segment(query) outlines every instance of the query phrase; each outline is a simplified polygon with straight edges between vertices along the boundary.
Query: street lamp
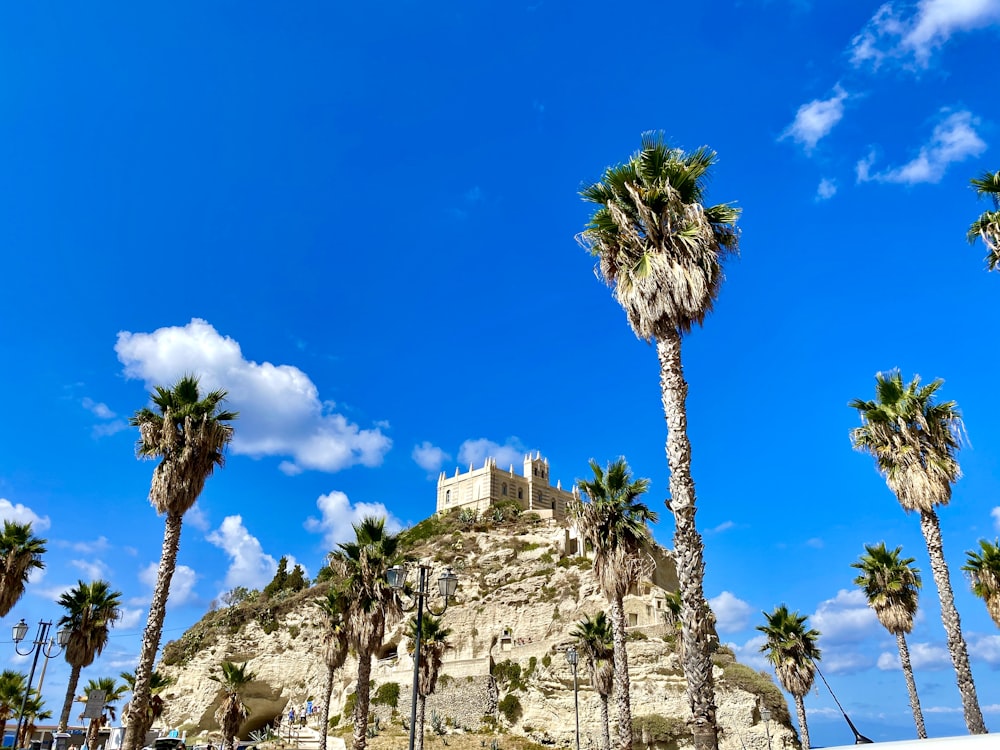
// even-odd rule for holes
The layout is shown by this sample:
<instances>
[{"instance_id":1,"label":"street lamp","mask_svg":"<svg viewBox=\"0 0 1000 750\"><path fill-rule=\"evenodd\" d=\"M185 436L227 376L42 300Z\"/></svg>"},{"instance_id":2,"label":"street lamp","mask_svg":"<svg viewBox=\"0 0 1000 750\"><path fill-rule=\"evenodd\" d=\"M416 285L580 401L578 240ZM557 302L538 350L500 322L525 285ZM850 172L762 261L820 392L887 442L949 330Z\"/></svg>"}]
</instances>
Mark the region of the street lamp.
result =
<instances>
[{"instance_id":1,"label":"street lamp","mask_svg":"<svg viewBox=\"0 0 1000 750\"><path fill-rule=\"evenodd\" d=\"M19 647L20 642L26 637L29 627L23 618L11 629L16 652L22 656L34 655L24 695L22 700L14 742L16 747L23 726L28 698L32 690L32 684L38 660L40 654L44 654L47 666L47 660L59 654L67 644L70 638L71 630L67 625L57 631L55 639L48 636L52 625L52 621L39 621L37 632L29 650L22 652Z\"/></svg>"},{"instance_id":2,"label":"street lamp","mask_svg":"<svg viewBox=\"0 0 1000 750\"><path fill-rule=\"evenodd\" d=\"M771 737L769 729L769 722L771 718L771 711L766 707L762 707L760 710L760 715L765 724L767 739L768 750L771 750Z\"/></svg>"},{"instance_id":3,"label":"street lamp","mask_svg":"<svg viewBox=\"0 0 1000 750\"><path fill-rule=\"evenodd\" d=\"M412 611L416 606L417 614L414 643L414 665L411 696L411 711L409 737L409 750L414 750L415 742L416 710L419 679L420 647L422 631L422 621L426 598L430 595L428 588L428 577L431 567L421 563L417 565L418 571L418 583L415 591L407 592L415 600L408 606L401 606L404 611ZM435 611L427 604L427 611L434 616L440 616L446 611L450 598L456 593L458 582L457 576L449 566L438 580L440 596L444 598L444 604L439 611ZM387 571L386 579L391 588L397 591L405 590L408 569L404 565L395 565Z\"/></svg>"},{"instance_id":4,"label":"street lamp","mask_svg":"<svg viewBox=\"0 0 1000 750\"><path fill-rule=\"evenodd\" d=\"M576 750L580 750L579 712L578 701L578 684L577 680L578 652L573 646L566 650L566 659L572 669L573 676L574 696L575 722L575 738Z\"/></svg>"}]
</instances>

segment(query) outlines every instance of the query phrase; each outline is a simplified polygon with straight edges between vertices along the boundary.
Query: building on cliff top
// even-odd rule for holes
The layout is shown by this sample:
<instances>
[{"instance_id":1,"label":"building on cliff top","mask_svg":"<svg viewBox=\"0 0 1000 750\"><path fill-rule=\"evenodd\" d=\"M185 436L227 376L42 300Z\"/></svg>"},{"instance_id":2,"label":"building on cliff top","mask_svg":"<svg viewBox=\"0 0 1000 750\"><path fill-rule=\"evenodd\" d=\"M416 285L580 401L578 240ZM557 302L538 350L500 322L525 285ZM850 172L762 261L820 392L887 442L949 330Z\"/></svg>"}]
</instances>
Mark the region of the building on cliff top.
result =
<instances>
[{"instance_id":1,"label":"building on cliff top","mask_svg":"<svg viewBox=\"0 0 1000 750\"><path fill-rule=\"evenodd\" d=\"M482 468L474 469L471 464L467 473L461 473L457 467L454 476L449 477L443 472L438 476L436 513L445 513L457 509L472 509L482 515L494 504L507 500L512 500L518 503L524 511L533 511L543 518L561 520L567 519L567 504L579 499L579 492L574 484L572 491L563 490L560 481L553 487L550 482L548 461L537 452L533 456L529 454L524 457L522 475L515 474L513 465L507 470L498 468L495 458L487 457Z\"/></svg>"}]
</instances>

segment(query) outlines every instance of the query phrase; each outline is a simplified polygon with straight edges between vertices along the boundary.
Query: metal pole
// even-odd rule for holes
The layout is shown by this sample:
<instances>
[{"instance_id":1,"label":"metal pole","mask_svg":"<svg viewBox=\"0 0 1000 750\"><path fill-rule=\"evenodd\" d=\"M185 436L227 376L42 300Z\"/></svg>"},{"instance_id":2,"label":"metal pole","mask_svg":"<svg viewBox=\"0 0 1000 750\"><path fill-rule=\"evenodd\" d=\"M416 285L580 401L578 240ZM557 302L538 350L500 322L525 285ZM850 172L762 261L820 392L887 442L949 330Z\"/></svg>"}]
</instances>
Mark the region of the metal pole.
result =
<instances>
[{"instance_id":1,"label":"metal pole","mask_svg":"<svg viewBox=\"0 0 1000 750\"><path fill-rule=\"evenodd\" d=\"M414 750L415 743L417 700L419 677L420 652L422 629L422 619L427 567L420 564L417 595L417 616L414 643L414 666L411 696L411 708L409 750Z\"/></svg>"},{"instance_id":2,"label":"metal pole","mask_svg":"<svg viewBox=\"0 0 1000 750\"><path fill-rule=\"evenodd\" d=\"M580 750L580 739L579 718L578 695L577 664L575 661L572 666L573 667L574 689L575 726L575 736L576 750Z\"/></svg>"},{"instance_id":3,"label":"metal pole","mask_svg":"<svg viewBox=\"0 0 1000 750\"><path fill-rule=\"evenodd\" d=\"M26 707L28 698L31 692L31 686L37 665L38 658L42 650L41 646L47 641L48 631L52 624L50 620L49 622L40 621L35 639L33 645L34 656L20 710L18 722L13 744L15 750L18 746L18 742L24 722Z\"/></svg>"}]
</instances>

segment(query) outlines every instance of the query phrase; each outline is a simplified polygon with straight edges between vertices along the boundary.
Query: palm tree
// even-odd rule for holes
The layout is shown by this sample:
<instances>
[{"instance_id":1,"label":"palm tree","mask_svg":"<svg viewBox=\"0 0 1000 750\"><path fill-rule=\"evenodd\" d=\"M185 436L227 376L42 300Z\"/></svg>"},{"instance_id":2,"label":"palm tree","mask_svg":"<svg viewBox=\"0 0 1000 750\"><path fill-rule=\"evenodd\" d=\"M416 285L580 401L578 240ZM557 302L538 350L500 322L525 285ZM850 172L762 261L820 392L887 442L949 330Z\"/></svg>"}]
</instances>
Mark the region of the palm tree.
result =
<instances>
[{"instance_id":1,"label":"palm tree","mask_svg":"<svg viewBox=\"0 0 1000 750\"><path fill-rule=\"evenodd\" d=\"M766 654L785 690L792 694L795 703L799 726L801 731L803 750L809 750L810 744L803 698L811 689L815 675L815 662L820 659L821 653L816 643L820 633L813 629L806 629L806 616L799 616L798 612L790 613L783 603L770 614L763 612L767 624L755 628L766 636L766 641L759 651Z\"/></svg>"},{"instance_id":2,"label":"palm tree","mask_svg":"<svg viewBox=\"0 0 1000 750\"><path fill-rule=\"evenodd\" d=\"M166 514L162 553L141 649L132 701L134 718L129 723L123 745L124 750L139 750L149 729L147 705L150 699L150 676L161 637L170 582L175 568L184 514L193 506L214 468L224 464L224 450L233 438L233 428L229 423L237 417L237 413L222 410L220 406L227 394L221 389L201 395L197 377L184 376L170 389L158 386L150 397L157 411L144 407L130 419L130 424L139 428L140 438L137 444L137 454L142 458L161 459L152 476L149 499L157 512Z\"/></svg>"},{"instance_id":3,"label":"palm tree","mask_svg":"<svg viewBox=\"0 0 1000 750\"><path fill-rule=\"evenodd\" d=\"M24 719L19 737L15 738L15 747L21 748L28 747L30 738L34 735L39 720L46 721L52 718L52 712L44 707L44 700L38 690L33 688L30 692L27 700L24 704Z\"/></svg>"},{"instance_id":4,"label":"palm tree","mask_svg":"<svg viewBox=\"0 0 1000 750\"><path fill-rule=\"evenodd\" d=\"M921 528L927 547L933 576L939 596L941 615L962 701L966 724L970 734L983 734L987 732L979 705L959 616L955 606L939 523L934 506L947 504L951 497L951 485L961 476L957 456L963 427L960 413L954 401L937 402L934 395L944 381L936 380L922 387L919 376L904 386L900 372L895 370L887 374L877 373L876 378L876 400L866 401L857 398L849 404L859 412L863 424L851 432L854 448L874 456L878 468L905 511L919 511Z\"/></svg>"},{"instance_id":5,"label":"palm tree","mask_svg":"<svg viewBox=\"0 0 1000 750\"><path fill-rule=\"evenodd\" d=\"M323 717L323 728L320 739L320 750L326 750L331 698L333 690L334 675L343 665L348 654L348 637L345 619L347 608L347 601L342 592L330 589L316 603L325 616L326 621L323 633L324 643L324 658L327 668L327 676L321 713Z\"/></svg>"},{"instance_id":6,"label":"palm tree","mask_svg":"<svg viewBox=\"0 0 1000 750\"><path fill-rule=\"evenodd\" d=\"M973 592L985 602L988 611L995 624L1000 628L1000 540L996 540L992 543L985 539L979 541L981 552L967 551L967 562L961 569L966 572L971 582Z\"/></svg>"},{"instance_id":7,"label":"palm tree","mask_svg":"<svg viewBox=\"0 0 1000 750\"><path fill-rule=\"evenodd\" d=\"M0 738L4 737L7 722L20 708L27 685L27 679L25 674L11 670L3 670L0 674Z\"/></svg>"},{"instance_id":8,"label":"palm tree","mask_svg":"<svg viewBox=\"0 0 1000 750\"><path fill-rule=\"evenodd\" d=\"M423 750L426 697L433 694L436 690L439 672L443 662L443 653L451 647L447 637L451 635L451 629L442 627L441 619L428 613L423 613L420 626L420 658L418 684L417 709L415 729L416 750ZM409 633L412 649L417 637L417 618L413 617L409 623Z\"/></svg>"},{"instance_id":9,"label":"palm tree","mask_svg":"<svg viewBox=\"0 0 1000 750\"><path fill-rule=\"evenodd\" d=\"M668 506L675 518L674 551L683 603L682 633L685 646L684 664L695 749L714 750L719 745L709 640L711 631L703 588L704 569L703 542L695 524L696 506L695 486L690 472L691 448L687 432L686 389L681 357L681 338L696 324L702 324L721 288L723 258L738 250L737 209L728 204L704 207L704 186L717 154L704 146L690 153L667 146L661 133L643 133L641 149L625 163L606 170L602 179L580 192L585 201L600 205L578 239L598 260L599 272L622 307L636 336L648 342L655 339L660 368L661 394L668 431L665 451L670 471Z\"/></svg>"},{"instance_id":10,"label":"palm tree","mask_svg":"<svg viewBox=\"0 0 1000 750\"><path fill-rule=\"evenodd\" d=\"M971 225L967 233L967 239L970 244L974 244L977 239L981 238L987 248L988 253L986 259L988 270L1000 270L1000 171L993 173L985 172L978 178L972 178L970 182L978 197L989 196L993 205L993 211L986 211Z\"/></svg>"},{"instance_id":11,"label":"palm tree","mask_svg":"<svg viewBox=\"0 0 1000 750\"><path fill-rule=\"evenodd\" d=\"M150 699L147 705L147 715L146 724L150 726L163 715L165 705L161 693L175 682L174 678L163 674L154 669L150 677ZM120 676L127 687L128 691L134 693L135 683L135 674L128 672L121 672ZM132 701L123 706L121 717L124 725L128 724L131 712Z\"/></svg>"},{"instance_id":12,"label":"palm tree","mask_svg":"<svg viewBox=\"0 0 1000 750\"><path fill-rule=\"evenodd\" d=\"M612 691L614 680L614 653L613 632L605 614L602 610L593 619L588 616L578 622L570 634L575 640L577 648L584 655L591 673L591 683L601 700L601 722L603 745L603 750L610 750L609 707L609 697Z\"/></svg>"},{"instance_id":13,"label":"palm tree","mask_svg":"<svg viewBox=\"0 0 1000 750\"><path fill-rule=\"evenodd\" d=\"M220 666L220 675L210 675L210 679L220 683L224 692L223 701L216 711L215 716L223 735L222 750L235 750L240 727L250 715L249 709L242 699L241 693L247 685L256 679L256 673L247 670L247 662L239 665L228 661L223 661Z\"/></svg>"},{"instance_id":14,"label":"palm tree","mask_svg":"<svg viewBox=\"0 0 1000 750\"><path fill-rule=\"evenodd\" d=\"M650 558L648 554L651 538L647 523L655 523L658 515L638 500L649 488L649 479L634 479L623 456L607 464L606 472L595 460L589 461L594 480L577 480L584 497L571 508L584 542L590 544L593 550L593 571L609 604L614 645L615 690L618 725L618 747L622 750L631 750L633 744L625 618L623 598L641 576L650 572Z\"/></svg>"},{"instance_id":15,"label":"palm tree","mask_svg":"<svg viewBox=\"0 0 1000 750\"><path fill-rule=\"evenodd\" d=\"M45 567L42 557L46 552L46 540L33 535L31 523L20 523L4 520L3 531L0 535L0 617L6 617L23 594L31 571Z\"/></svg>"},{"instance_id":16,"label":"palm tree","mask_svg":"<svg viewBox=\"0 0 1000 750\"><path fill-rule=\"evenodd\" d=\"M889 551L883 541L877 545L865 545L865 553L851 566L861 571L853 582L864 591L869 607L873 609L881 624L895 636L909 696L911 708L919 738L923 739L927 737L905 635L911 632L918 605L919 590L922 584L918 568L913 567L914 558L901 558L901 546Z\"/></svg>"},{"instance_id":17,"label":"palm tree","mask_svg":"<svg viewBox=\"0 0 1000 750\"><path fill-rule=\"evenodd\" d=\"M65 652L65 660L72 666L57 731L63 732L67 726L79 679L82 668L91 665L107 644L110 628L116 619L121 601L121 592L112 591L108 582L99 579L88 584L81 580L77 586L62 594L57 603L67 611L57 624L71 629Z\"/></svg>"},{"instance_id":18,"label":"palm tree","mask_svg":"<svg viewBox=\"0 0 1000 750\"><path fill-rule=\"evenodd\" d=\"M124 683L119 683L112 677L103 677L96 680L89 680L80 697L76 698L77 702L87 703L93 691L102 691L105 695L103 708L99 718L91 719L87 730L85 743L88 748L97 749L99 734L101 729L116 718L117 703L129 689L128 685Z\"/></svg>"},{"instance_id":19,"label":"palm tree","mask_svg":"<svg viewBox=\"0 0 1000 750\"><path fill-rule=\"evenodd\" d=\"M347 628L349 641L356 651L359 663L353 724L353 750L364 750L366 745L370 700L371 658L383 644L386 624L397 619L401 613L398 597L386 580L387 570L397 563L398 536L385 531L385 518L369 517L354 525L355 540L339 544L338 549L331 553L330 564L342 580L340 590L348 597Z\"/></svg>"}]
</instances>

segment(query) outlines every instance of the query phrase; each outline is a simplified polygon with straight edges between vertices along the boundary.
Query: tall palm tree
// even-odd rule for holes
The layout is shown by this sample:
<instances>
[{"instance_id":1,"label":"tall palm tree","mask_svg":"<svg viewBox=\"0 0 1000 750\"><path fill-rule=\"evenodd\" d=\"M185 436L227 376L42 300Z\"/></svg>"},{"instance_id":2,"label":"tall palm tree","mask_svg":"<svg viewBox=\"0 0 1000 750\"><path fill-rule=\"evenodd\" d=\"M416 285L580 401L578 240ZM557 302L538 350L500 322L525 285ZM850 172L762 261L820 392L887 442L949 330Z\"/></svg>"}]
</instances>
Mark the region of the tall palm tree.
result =
<instances>
[{"instance_id":1,"label":"tall palm tree","mask_svg":"<svg viewBox=\"0 0 1000 750\"><path fill-rule=\"evenodd\" d=\"M933 576L939 596L941 615L962 701L965 720L970 734L983 734L987 732L979 705L959 616L955 606L939 523L935 507L950 502L952 485L960 476L960 468L956 457L963 429L961 415L954 401L936 402L935 395L943 381L937 380L922 386L918 375L905 386L898 370L876 374L876 400L855 399L849 405L860 413L862 425L851 432L853 447L874 456L878 468L905 511L917 511L928 552Z\"/></svg>"},{"instance_id":2,"label":"tall palm tree","mask_svg":"<svg viewBox=\"0 0 1000 750\"><path fill-rule=\"evenodd\" d=\"M220 673L209 678L220 683L224 693L223 701L214 714L223 735L222 750L235 750L240 727L250 715L249 709L242 699L242 691L257 678L254 672L247 670L247 663L237 664L224 660L220 665Z\"/></svg>"},{"instance_id":3,"label":"tall palm tree","mask_svg":"<svg viewBox=\"0 0 1000 750\"><path fill-rule=\"evenodd\" d=\"M27 679L25 674L11 670L3 670L0 674L0 738L4 738L7 721L14 716L20 708L27 685Z\"/></svg>"},{"instance_id":4,"label":"tall palm tree","mask_svg":"<svg viewBox=\"0 0 1000 750\"><path fill-rule=\"evenodd\" d=\"M649 132L642 135L641 148L626 163L606 169L602 179L580 192L584 200L599 206L578 239L598 260L599 273L623 308L635 336L647 341L655 339L660 368L661 395L668 431L665 451L670 472L668 505L675 518L674 551L683 603L682 633L685 646L684 665L695 750L715 750L719 745L710 646L711 627L703 587L704 570L703 543L695 524L696 508L695 486L691 474L691 447L687 432L686 398L688 386L684 376L681 357L681 338L696 324L702 324L721 288L723 258L738 250L737 209L728 204L703 206L705 184L716 153L704 147L689 153L667 146L661 134Z\"/></svg>"},{"instance_id":5,"label":"tall palm tree","mask_svg":"<svg viewBox=\"0 0 1000 750\"><path fill-rule=\"evenodd\" d=\"M37 729L37 722L51 719L52 711L44 708L44 700L38 690L33 688L30 692L24 706L24 718L20 734L15 740L15 747L22 748L29 746L29 740Z\"/></svg>"},{"instance_id":6,"label":"tall palm tree","mask_svg":"<svg viewBox=\"0 0 1000 750\"><path fill-rule=\"evenodd\" d=\"M974 244L977 239L981 238L987 248L988 253L986 259L988 270L1000 270L1000 171L993 173L985 172L978 178L972 178L970 182L978 197L988 196L992 200L993 210L982 213L976 221L972 223L967 233L967 239L970 244Z\"/></svg>"},{"instance_id":7,"label":"tall palm tree","mask_svg":"<svg viewBox=\"0 0 1000 750\"><path fill-rule=\"evenodd\" d=\"M605 612L601 611L593 618L586 616L578 622L570 634L575 640L577 649L583 654L591 674L591 682L601 701L602 750L610 750L609 697L613 689L614 677L614 652L613 633Z\"/></svg>"},{"instance_id":8,"label":"tall palm tree","mask_svg":"<svg viewBox=\"0 0 1000 750\"><path fill-rule=\"evenodd\" d=\"M353 750L365 750L370 701L371 659L383 643L387 624L398 619L401 613L398 597L386 580L387 570L398 562L398 536L385 531L385 518L369 517L354 525L355 540L339 544L337 549L331 553L330 565L341 579L341 591L348 595L347 629L349 641L356 651L359 663L353 724Z\"/></svg>"},{"instance_id":9,"label":"tall palm tree","mask_svg":"<svg viewBox=\"0 0 1000 750\"><path fill-rule=\"evenodd\" d=\"M853 581L864 591L869 607L873 609L881 624L895 636L909 696L911 708L919 738L923 739L927 736L905 636L911 632L918 606L919 590L922 584L919 570L913 566L914 558L901 558L901 546L890 551L883 541L876 545L865 545L865 553L851 566L862 572Z\"/></svg>"},{"instance_id":10,"label":"tall palm tree","mask_svg":"<svg viewBox=\"0 0 1000 750\"><path fill-rule=\"evenodd\" d=\"M166 514L162 553L137 667L135 687L131 701L133 709L123 744L123 750L140 750L149 728L147 705L150 699L150 676L160 643L170 582L175 568L184 514L193 506L214 468L224 464L224 451L233 438L233 428L229 423L237 417L237 413L223 410L221 405L227 394L221 389L201 395L197 378L185 375L171 388L157 387L150 397L156 409L142 408L129 421L139 428L140 438L137 444L137 454L142 458L161 459L152 476L149 499L158 513Z\"/></svg>"},{"instance_id":11,"label":"tall palm tree","mask_svg":"<svg viewBox=\"0 0 1000 750\"><path fill-rule=\"evenodd\" d=\"M816 643L820 633L806 627L806 616L801 616L796 612L790 612L783 603L771 613L764 612L766 624L755 628L766 636L766 641L759 651L766 654L784 688L793 696L802 737L802 750L809 750L810 742L803 698L811 689L815 676L815 662L820 659L821 653Z\"/></svg>"},{"instance_id":12,"label":"tall palm tree","mask_svg":"<svg viewBox=\"0 0 1000 750\"><path fill-rule=\"evenodd\" d=\"M623 601L626 594L650 568L649 550L651 537L647 524L656 522L658 516L639 500L649 487L649 479L634 479L623 456L607 464L606 471L595 461L591 460L592 480L577 480L583 496L571 509L584 542L590 544L593 550L593 571L609 604L614 645L615 691L618 726L618 747L622 750L631 750L633 741L630 696L630 683L626 645L626 624Z\"/></svg>"},{"instance_id":13,"label":"tall palm tree","mask_svg":"<svg viewBox=\"0 0 1000 750\"><path fill-rule=\"evenodd\" d=\"M165 709L165 704L161 695L164 690L175 682L175 678L165 675L154 669L150 677L150 699L147 705L147 726L152 726L162 715ZM128 692L134 693L135 683L135 674L128 672L121 672L120 676L127 687ZM127 726L131 713L132 702L128 701L122 709L122 722Z\"/></svg>"},{"instance_id":14,"label":"tall palm tree","mask_svg":"<svg viewBox=\"0 0 1000 750\"><path fill-rule=\"evenodd\" d=\"M416 750L423 750L426 698L435 693L444 652L452 646L447 638L451 635L452 630L441 626L441 619L428 613L423 613L420 628L420 659L418 681L417 709L415 730ZM410 620L408 629L412 648L417 636L417 617Z\"/></svg>"},{"instance_id":15,"label":"tall palm tree","mask_svg":"<svg viewBox=\"0 0 1000 750\"><path fill-rule=\"evenodd\" d=\"M1000 628L1000 539L993 542L983 539L979 541L981 552L966 551L967 561L962 570L966 572L971 582L973 592L985 602L988 611L995 624Z\"/></svg>"},{"instance_id":16,"label":"tall palm tree","mask_svg":"<svg viewBox=\"0 0 1000 750\"><path fill-rule=\"evenodd\" d=\"M57 731L66 731L82 667L91 666L97 656L101 654L108 641L109 630L117 617L121 601L121 592L112 591L109 583L99 579L88 584L81 580L77 586L62 594L57 603L67 611L57 623L71 629L65 652L65 658L71 670Z\"/></svg>"},{"instance_id":17,"label":"tall palm tree","mask_svg":"<svg viewBox=\"0 0 1000 750\"><path fill-rule=\"evenodd\" d=\"M46 552L46 540L33 535L31 523L20 523L4 520L3 531L0 535L0 617L6 617L23 594L31 571L45 567L42 557Z\"/></svg>"},{"instance_id":18,"label":"tall palm tree","mask_svg":"<svg viewBox=\"0 0 1000 750\"><path fill-rule=\"evenodd\" d=\"M100 717L91 719L87 730L85 743L88 748L94 749L98 748L98 741L100 730L116 718L117 703L130 690L126 683L118 683L113 677L103 677L96 680L91 679L84 688L81 696L75 699L79 702L87 703L93 691L102 691L105 695L103 708Z\"/></svg>"},{"instance_id":19,"label":"tall palm tree","mask_svg":"<svg viewBox=\"0 0 1000 750\"><path fill-rule=\"evenodd\" d=\"M341 668L346 660L349 645L345 616L348 606L344 593L330 588L323 596L315 601L325 616L326 621L323 632L324 648L324 658L327 668L327 675L321 712L323 719L323 728L320 739L320 750L326 750L331 698L333 690L334 676L337 670Z\"/></svg>"}]
</instances>

